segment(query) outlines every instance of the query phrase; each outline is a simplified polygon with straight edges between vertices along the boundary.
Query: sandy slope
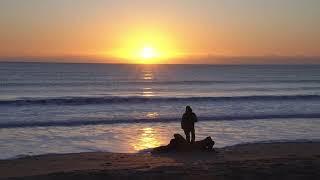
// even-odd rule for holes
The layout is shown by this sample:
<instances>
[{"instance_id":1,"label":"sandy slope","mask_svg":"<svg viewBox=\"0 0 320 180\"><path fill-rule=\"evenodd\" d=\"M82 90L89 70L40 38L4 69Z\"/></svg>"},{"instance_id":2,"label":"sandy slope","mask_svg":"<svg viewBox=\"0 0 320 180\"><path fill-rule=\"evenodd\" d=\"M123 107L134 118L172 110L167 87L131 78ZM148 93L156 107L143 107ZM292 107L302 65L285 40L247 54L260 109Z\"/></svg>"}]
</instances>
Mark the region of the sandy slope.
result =
<instances>
[{"instance_id":1,"label":"sandy slope","mask_svg":"<svg viewBox=\"0 0 320 180\"><path fill-rule=\"evenodd\" d=\"M145 154L128 154L106 153L85 153L35 156L13 160L6 160L0 161L0 179L6 179L12 177L19 179L166 179L214 179L320 179L320 143L304 142L306 143L285 143L253 144L241 145L219 149L217 154L212 152L200 153L166 154L157 155Z\"/></svg>"}]
</instances>

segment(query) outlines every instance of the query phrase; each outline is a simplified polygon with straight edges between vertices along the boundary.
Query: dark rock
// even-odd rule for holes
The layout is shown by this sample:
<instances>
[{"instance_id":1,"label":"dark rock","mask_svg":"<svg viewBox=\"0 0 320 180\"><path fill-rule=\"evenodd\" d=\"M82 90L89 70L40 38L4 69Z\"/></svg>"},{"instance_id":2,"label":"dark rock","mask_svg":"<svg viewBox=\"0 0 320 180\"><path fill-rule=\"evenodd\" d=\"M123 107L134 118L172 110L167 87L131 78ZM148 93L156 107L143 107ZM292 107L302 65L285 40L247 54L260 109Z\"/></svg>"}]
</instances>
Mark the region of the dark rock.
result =
<instances>
[{"instance_id":1,"label":"dark rock","mask_svg":"<svg viewBox=\"0 0 320 180\"><path fill-rule=\"evenodd\" d=\"M195 141L194 143L188 143L187 141L182 135L178 134L174 134L174 138L170 140L170 142L168 145L164 146L157 147L152 150L152 153L157 153L176 152L182 152L201 151L214 151L213 146L215 143L210 136L209 136L204 139L199 141Z\"/></svg>"}]
</instances>

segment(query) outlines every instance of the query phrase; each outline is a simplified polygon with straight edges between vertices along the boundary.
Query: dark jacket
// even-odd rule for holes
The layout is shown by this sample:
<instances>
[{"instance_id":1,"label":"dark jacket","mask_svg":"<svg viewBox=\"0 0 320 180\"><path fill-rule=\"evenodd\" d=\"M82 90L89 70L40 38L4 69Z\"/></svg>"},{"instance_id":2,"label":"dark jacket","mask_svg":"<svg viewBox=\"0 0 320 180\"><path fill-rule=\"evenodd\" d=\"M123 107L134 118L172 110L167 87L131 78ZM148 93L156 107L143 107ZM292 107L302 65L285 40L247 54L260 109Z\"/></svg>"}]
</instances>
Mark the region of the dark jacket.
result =
<instances>
[{"instance_id":1,"label":"dark jacket","mask_svg":"<svg viewBox=\"0 0 320 180\"><path fill-rule=\"evenodd\" d=\"M181 126L182 129L194 129L194 123L198 121L196 114L192 112L193 113L184 113L182 117Z\"/></svg>"}]
</instances>

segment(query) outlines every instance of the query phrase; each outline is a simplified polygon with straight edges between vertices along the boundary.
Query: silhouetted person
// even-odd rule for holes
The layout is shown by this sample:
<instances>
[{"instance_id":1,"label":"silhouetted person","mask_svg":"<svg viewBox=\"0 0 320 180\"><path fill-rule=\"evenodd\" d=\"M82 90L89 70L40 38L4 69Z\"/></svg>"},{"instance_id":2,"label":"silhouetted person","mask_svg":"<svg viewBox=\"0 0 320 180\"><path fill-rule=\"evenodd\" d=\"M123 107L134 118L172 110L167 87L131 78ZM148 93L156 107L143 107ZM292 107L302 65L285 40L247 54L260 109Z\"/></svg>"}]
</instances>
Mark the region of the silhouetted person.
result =
<instances>
[{"instance_id":1,"label":"silhouetted person","mask_svg":"<svg viewBox=\"0 0 320 180\"><path fill-rule=\"evenodd\" d=\"M181 126L182 130L183 129L186 136L186 141L190 143L190 132L191 134L191 143L194 143L195 141L195 134L194 123L198 121L197 118L196 114L192 112L192 110L190 106L186 106L186 110L182 117Z\"/></svg>"}]
</instances>

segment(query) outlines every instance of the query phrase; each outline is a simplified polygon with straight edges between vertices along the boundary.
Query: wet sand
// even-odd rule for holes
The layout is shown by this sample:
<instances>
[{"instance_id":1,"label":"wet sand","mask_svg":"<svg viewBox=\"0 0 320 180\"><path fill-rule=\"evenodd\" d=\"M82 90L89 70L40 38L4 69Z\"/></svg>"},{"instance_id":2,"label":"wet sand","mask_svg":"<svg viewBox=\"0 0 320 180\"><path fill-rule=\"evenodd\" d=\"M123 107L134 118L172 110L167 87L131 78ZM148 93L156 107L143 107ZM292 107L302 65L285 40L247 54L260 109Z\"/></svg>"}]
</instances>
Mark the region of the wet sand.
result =
<instances>
[{"instance_id":1,"label":"wet sand","mask_svg":"<svg viewBox=\"0 0 320 180\"><path fill-rule=\"evenodd\" d=\"M316 142L305 142L303 143L274 143L264 144L260 143L241 145L217 149L218 153L211 152L156 154L127 154L98 152L92 153L54 154L27 157L11 160L0 160L0 179L42 179L46 180L50 179L75 179L79 180L86 179L163 179L217 179L285 179L320 179L320 143Z\"/></svg>"}]
</instances>

